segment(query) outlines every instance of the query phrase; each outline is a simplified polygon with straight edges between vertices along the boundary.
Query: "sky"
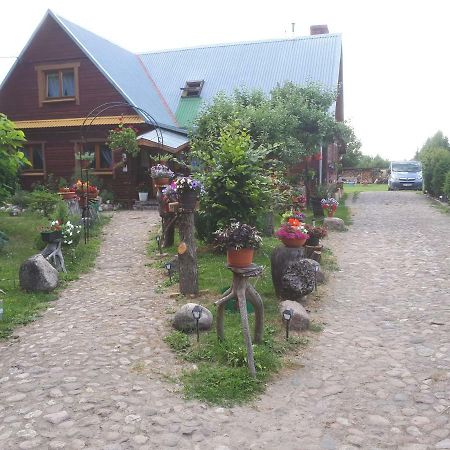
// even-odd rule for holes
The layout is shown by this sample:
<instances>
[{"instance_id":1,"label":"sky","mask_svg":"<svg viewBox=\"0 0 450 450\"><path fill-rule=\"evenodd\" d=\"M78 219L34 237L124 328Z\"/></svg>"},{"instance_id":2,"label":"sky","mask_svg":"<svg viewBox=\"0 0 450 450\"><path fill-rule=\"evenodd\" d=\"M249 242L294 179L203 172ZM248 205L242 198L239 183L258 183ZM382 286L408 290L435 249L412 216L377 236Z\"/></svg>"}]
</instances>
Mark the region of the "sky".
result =
<instances>
[{"instance_id":1,"label":"sky","mask_svg":"<svg viewBox=\"0 0 450 450\"><path fill-rule=\"evenodd\" d=\"M133 52L139 52L222 43L293 37L291 23L295 23L294 36L308 35L310 24L327 24L331 33L342 33L343 42L345 118L353 127L362 144L361 152L371 155L379 154L388 159L412 159L416 150L439 129L450 136L448 109L450 102L450 60L448 26L450 4L448 0L407 1L401 0L279 0L275 2L248 0L207 1L203 0L166 0L162 2L147 0L135 0L128 2L105 0L18 0L3 2L2 7L2 24L0 28L0 80L2 80L17 57L48 9L61 16Z\"/></svg>"}]
</instances>

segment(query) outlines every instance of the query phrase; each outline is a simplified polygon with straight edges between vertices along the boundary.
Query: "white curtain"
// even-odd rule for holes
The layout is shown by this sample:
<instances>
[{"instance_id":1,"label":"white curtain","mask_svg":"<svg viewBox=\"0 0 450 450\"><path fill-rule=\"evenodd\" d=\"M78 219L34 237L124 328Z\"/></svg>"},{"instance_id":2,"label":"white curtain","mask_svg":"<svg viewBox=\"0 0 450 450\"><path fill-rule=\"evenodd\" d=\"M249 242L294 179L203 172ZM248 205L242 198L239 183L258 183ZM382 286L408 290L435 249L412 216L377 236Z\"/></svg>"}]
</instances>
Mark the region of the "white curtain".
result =
<instances>
[{"instance_id":1,"label":"white curtain","mask_svg":"<svg viewBox=\"0 0 450 450\"><path fill-rule=\"evenodd\" d=\"M72 72L65 72L63 73L62 82L63 86L62 87L62 95L71 97L76 95L75 94L74 73Z\"/></svg>"},{"instance_id":2,"label":"white curtain","mask_svg":"<svg viewBox=\"0 0 450 450\"><path fill-rule=\"evenodd\" d=\"M48 89L47 96L48 98L57 97L59 97L59 77L58 73L51 73L47 74L47 91Z\"/></svg>"}]
</instances>

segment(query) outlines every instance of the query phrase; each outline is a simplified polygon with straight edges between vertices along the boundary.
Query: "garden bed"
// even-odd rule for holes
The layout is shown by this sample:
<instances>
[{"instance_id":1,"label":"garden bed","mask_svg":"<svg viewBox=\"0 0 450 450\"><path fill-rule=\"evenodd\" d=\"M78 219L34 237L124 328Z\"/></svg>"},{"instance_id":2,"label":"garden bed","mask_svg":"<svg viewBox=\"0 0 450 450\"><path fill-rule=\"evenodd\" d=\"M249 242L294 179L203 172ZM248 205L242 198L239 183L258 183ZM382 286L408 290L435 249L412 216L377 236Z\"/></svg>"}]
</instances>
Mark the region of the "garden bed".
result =
<instances>
[{"instance_id":1,"label":"garden bed","mask_svg":"<svg viewBox=\"0 0 450 450\"><path fill-rule=\"evenodd\" d=\"M55 300L58 296L58 291L65 286L67 282L78 278L81 273L86 272L93 266L101 240L101 230L103 226L110 218L103 216L96 226L92 228L88 244L80 243L77 247L63 250L66 265L67 273L60 273L60 284L58 290L50 293L29 293L21 290L19 286L19 268L23 261L40 251L37 247L42 245L39 229L47 224L49 220L36 213L27 212L11 218L7 213L0 212L0 229L5 232L9 239L6 245L0 253L0 298L3 302L4 315L0 323L0 338L7 338L18 325L25 324L35 319L41 311L45 309L50 301Z\"/></svg>"}]
</instances>

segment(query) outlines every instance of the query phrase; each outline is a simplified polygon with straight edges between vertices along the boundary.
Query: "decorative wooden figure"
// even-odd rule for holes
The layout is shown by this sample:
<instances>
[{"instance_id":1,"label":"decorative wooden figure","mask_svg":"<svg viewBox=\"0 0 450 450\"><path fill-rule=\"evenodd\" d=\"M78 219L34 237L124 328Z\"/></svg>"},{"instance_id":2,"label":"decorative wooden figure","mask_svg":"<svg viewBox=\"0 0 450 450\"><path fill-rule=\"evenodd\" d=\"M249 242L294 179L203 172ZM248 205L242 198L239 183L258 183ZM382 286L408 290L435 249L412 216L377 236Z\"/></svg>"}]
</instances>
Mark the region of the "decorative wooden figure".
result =
<instances>
[{"instance_id":1,"label":"decorative wooden figure","mask_svg":"<svg viewBox=\"0 0 450 450\"><path fill-rule=\"evenodd\" d=\"M253 264L244 268L228 267L233 273L233 280L232 287L225 292L224 297L215 302L217 309L216 327L218 338L224 340L224 322L225 306L226 302L232 298L237 298L238 302L244 339L247 349L247 358L248 366L251 376L255 379L256 373L252 344L249 329L247 309L247 298L253 306L255 313L255 332L254 339L255 343L260 344L263 338L264 324L264 309L262 299L255 289L249 282L249 278L261 275L263 267Z\"/></svg>"}]
</instances>

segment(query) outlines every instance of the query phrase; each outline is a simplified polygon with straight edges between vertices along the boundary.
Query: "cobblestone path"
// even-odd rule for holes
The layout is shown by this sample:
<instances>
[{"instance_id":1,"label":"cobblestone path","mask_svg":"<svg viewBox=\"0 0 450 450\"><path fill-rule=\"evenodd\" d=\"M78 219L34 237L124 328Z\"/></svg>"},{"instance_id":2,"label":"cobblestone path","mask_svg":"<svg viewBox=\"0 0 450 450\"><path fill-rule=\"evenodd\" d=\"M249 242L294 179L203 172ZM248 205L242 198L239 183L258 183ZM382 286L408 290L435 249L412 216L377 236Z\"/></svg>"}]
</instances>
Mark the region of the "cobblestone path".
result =
<instances>
[{"instance_id":1,"label":"cobblestone path","mask_svg":"<svg viewBox=\"0 0 450 450\"><path fill-rule=\"evenodd\" d=\"M228 409L207 407L196 402L185 402L176 391L176 386L160 376L179 367L160 339L167 328L167 308L173 307L173 301L154 293L155 278L145 266L145 244L150 226L157 221L157 216L149 213L123 212L116 214L109 225L104 245L94 270L70 286L44 316L16 333L17 339L0 343L0 449L157 449L161 448L204 449L403 449L418 450L450 447L450 218L433 209L423 197L410 192L362 193L356 202L349 202L355 214L351 232L333 234L327 241L339 260L340 271L332 276L319 314L326 324L324 332L298 361L299 367L281 375L253 405Z\"/></svg>"}]
</instances>

